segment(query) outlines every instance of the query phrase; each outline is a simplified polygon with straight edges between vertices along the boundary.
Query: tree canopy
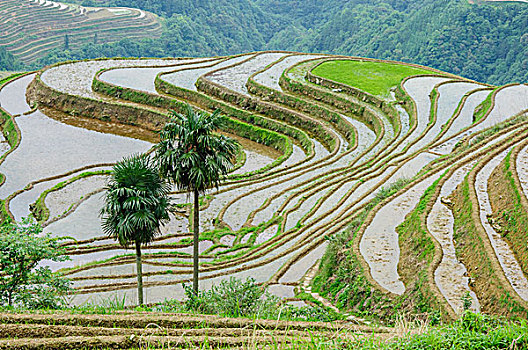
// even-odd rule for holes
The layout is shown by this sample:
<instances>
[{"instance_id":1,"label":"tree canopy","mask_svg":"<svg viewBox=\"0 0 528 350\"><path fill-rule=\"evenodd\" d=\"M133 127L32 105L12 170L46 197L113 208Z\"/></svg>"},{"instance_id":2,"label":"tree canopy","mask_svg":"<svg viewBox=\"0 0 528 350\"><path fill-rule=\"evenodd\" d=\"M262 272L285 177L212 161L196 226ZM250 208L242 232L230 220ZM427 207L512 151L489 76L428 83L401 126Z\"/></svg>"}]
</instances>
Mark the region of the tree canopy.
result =
<instances>
[{"instance_id":1,"label":"tree canopy","mask_svg":"<svg viewBox=\"0 0 528 350\"><path fill-rule=\"evenodd\" d=\"M399 60L433 67L483 82L499 84L528 81L528 7L526 3L510 2L480 2L473 4L458 0L350 0L346 1L334 0L321 1L311 0L220 0L206 1L172 0L109 0L106 5L138 7L155 12L164 18L164 32L160 40L123 41L111 44L88 44L78 49L63 51L57 50L41 60L40 64L47 64L62 60L122 56L206 56L232 54L250 51L272 49L318 52Z\"/></svg>"},{"instance_id":2,"label":"tree canopy","mask_svg":"<svg viewBox=\"0 0 528 350\"><path fill-rule=\"evenodd\" d=\"M134 243L136 250L136 257L138 288L138 304L143 305L143 291L141 245L151 243L160 232L161 226L169 221L169 214L171 203L169 196L171 186L159 176L158 170L147 155L135 155L125 158L114 165L112 174L108 183L105 188L104 205L100 212L102 219L102 229L110 237L116 240L124 247Z\"/></svg>"},{"instance_id":3,"label":"tree canopy","mask_svg":"<svg viewBox=\"0 0 528 350\"><path fill-rule=\"evenodd\" d=\"M52 262L59 262L69 259L65 254L65 249L61 247L57 238L52 238L50 234L43 234L41 226L28 218L19 223L6 221L0 227L0 305L18 306L30 308L57 308L63 305L65 301L63 297L69 290L69 281L52 272L48 266L41 264L45 261Z\"/></svg>"},{"instance_id":4,"label":"tree canopy","mask_svg":"<svg viewBox=\"0 0 528 350\"><path fill-rule=\"evenodd\" d=\"M124 247L137 242L144 244L152 242L156 234L160 233L161 226L169 220L168 209L171 203L168 195L171 187L159 177L158 171L146 155L135 155L125 158L114 165L112 175L105 189L104 206L101 210L103 233L115 239Z\"/></svg>"},{"instance_id":5,"label":"tree canopy","mask_svg":"<svg viewBox=\"0 0 528 350\"><path fill-rule=\"evenodd\" d=\"M196 191L203 193L209 188L218 187L221 181L222 176L227 174L233 167L233 163L238 147L235 141L225 136L213 133L221 128L224 118L218 111L210 115L194 111L192 107L187 104L185 114L172 113L172 119L163 128L160 133L161 140L156 147L155 158L162 176L171 180L179 189L191 192Z\"/></svg>"}]
</instances>

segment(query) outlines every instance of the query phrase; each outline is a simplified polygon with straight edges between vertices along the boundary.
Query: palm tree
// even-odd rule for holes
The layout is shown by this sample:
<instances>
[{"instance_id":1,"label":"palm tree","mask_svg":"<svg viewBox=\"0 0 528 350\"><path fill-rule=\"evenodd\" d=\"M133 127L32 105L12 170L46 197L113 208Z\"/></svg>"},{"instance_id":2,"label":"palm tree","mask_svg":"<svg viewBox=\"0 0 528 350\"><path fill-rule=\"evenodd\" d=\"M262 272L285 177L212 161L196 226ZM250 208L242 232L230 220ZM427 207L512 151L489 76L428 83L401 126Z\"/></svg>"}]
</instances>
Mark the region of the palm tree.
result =
<instances>
[{"instance_id":1,"label":"palm tree","mask_svg":"<svg viewBox=\"0 0 528 350\"><path fill-rule=\"evenodd\" d=\"M134 155L126 158L114 165L112 174L105 188L104 205L100 212L102 220L102 226L104 233L118 241L122 247L126 247L130 244L135 244L138 287L138 304L143 305L143 289L141 251L141 245L151 243L160 231L161 226L169 221L169 213L171 206L169 195L171 188L169 184L160 177L157 169L147 155Z\"/></svg>"},{"instance_id":2,"label":"palm tree","mask_svg":"<svg viewBox=\"0 0 528 350\"><path fill-rule=\"evenodd\" d=\"M210 115L200 112L195 112L193 108L187 104L182 115L171 111L171 119L160 132L160 141L155 148L154 157L157 163L161 176L167 178L180 189L194 194L194 205L193 216L194 222L192 226L194 238L193 246L193 290L197 295L198 289L198 266L199 260L198 256L199 236L199 195L205 193L207 189L213 187L218 188L221 182L222 177L228 173L234 166L235 155L238 150L238 144L233 140L225 136L213 133L221 127L224 119L217 111Z\"/></svg>"}]
</instances>

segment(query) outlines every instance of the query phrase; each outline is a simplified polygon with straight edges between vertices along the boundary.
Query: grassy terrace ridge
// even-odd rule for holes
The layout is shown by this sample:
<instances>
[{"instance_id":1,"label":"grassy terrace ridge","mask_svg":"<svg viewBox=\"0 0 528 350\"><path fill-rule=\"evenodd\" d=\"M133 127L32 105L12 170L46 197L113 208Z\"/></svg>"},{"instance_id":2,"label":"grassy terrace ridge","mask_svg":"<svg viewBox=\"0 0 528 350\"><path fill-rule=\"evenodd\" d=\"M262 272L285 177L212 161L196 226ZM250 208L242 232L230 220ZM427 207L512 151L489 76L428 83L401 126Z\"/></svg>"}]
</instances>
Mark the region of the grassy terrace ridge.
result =
<instances>
[{"instance_id":1,"label":"grassy terrace ridge","mask_svg":"<svg viewBox=\"0 0 528 350\"><path fill-rule=\"evenodd\" d=\"M68 312L52 313L1 313L0 349L170 349L174 348L213 349L324 349L332 350L343 349L369 350L373 349L392 350L431 349L524 349L528 344L527 334L528 328L526 321L514 322L495 317L470 313L466 313L453 324L433 327L423 323L413 323L403 319L393 328L368 327L339 323L305 322L234 318L225 318L202 315L120 311L112 311L106 315L87 313Z\"/></svg>"},{"instance_id":2,"label":"grassy terrace ridge","mask_svg":"<svg viewBox=\"0 0 528 350\"><path fill-rule=\"evenodd\" d=\"M424 74L434 74L434 71L430 70L413 67L408 65L393 63L356 60L333 60L324 62L313 69L312 73L317 76L354 87L376 96L388 97L392 87L398 86L403 79L410 76Z\"/></svg>"}]
</instances>

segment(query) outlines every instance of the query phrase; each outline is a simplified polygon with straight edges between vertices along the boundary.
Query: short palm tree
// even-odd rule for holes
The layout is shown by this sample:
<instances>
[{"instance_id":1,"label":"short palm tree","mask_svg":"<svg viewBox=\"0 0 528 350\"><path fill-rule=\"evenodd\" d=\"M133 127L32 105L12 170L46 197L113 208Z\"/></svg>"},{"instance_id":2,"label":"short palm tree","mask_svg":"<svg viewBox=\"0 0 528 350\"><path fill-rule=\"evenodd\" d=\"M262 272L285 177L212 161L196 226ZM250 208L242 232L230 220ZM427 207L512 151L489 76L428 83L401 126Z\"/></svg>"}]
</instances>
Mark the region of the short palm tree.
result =
<instances>
[{"instance_id":1,"label":"short palm tree","mask_svg":"<svg viewBox=\"0 0 528 350\"><path fill-rule=\"evenodd\" d=\"M167 182L161 178L157 169L147 155L134 155L126 158L114 165L112 174L105 188L104 205L100 212L103 230L108 236L117 240L124 248L135 243L138 287L138 304L143 305L143 289L141 251L141 245L151 243L159 232L162 225L168 222L171 205L169 195L171 188Z\"/></svg>"},{"instance_id":2,"label":"short palm tree","mask_svg":"<svg viewBox=\"0 0 528 350\"><path fill-rule=\"evenodd\" d=\"M199 216L199 195L205 193L207 189L219 186L222 178L233 168L235 156L238 149L238 143L228 137L214 133L222 126L223 118L217 111L210 115L201 112L197 112L187 103L183 114L173 113L171 119L160 132L160 141L156 147L154 157L162 176L167 178L179 188L194 195L194 203L193 216L194 222L192 226L194 238L193 263L193 292L198 293L198 274Z\"/></svg>"}]
</instances>

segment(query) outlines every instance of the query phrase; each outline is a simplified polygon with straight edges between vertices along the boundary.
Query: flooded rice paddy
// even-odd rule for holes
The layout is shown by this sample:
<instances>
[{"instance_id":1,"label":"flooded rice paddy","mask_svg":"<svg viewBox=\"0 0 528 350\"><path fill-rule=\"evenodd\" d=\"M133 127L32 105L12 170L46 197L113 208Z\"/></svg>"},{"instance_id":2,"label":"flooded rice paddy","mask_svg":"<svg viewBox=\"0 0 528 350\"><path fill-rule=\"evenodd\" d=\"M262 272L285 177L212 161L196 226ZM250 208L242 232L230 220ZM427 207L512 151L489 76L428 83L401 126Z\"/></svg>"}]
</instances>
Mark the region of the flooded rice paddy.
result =
<instances>
[{"instance_id":1,"label":"flooded rice paddy","mask_svg":"<svg viewBox=\"0 0 528 350\"><path fill-rule=\"evenodd\" d=\"M311 136L314 156L310 158L294 140L292 154L275 168L269 166L283 154L261 143L234 136L243 147L245 162L233 172L239 177L208 192L207 203L201 210L200 223L203 234L199 248L201 256L201 288L207 288L231 276L242 278L252 277L259 283L269 283L268 291L282 298L295 298L295 289L309 270L319 262L329 244L326 239L347 231L348 225L368 208L370 217L367 225L359 229L358 256L368 267L376 288L401 295L407 292L406 283L398 271L401 256L398 227L415 208L425 192L435 181L442 179L440 193L434 200L425 224L430 234L439 244L443 258L434 272L434 282L449 305L457 314L463 309L462 297L469 293L475 311L481 307L477 295L471 288L466 268L458 256L453 236L453 215L446 201L478 160L471 160L469 156L482 157L477 152L446 162L457 143L528 109L528 88L524 85L509 86L497 92L492 111L479 124L473 121L474 110L491 92L482 85L460 79L433 76L409 78L403 86L416 106L416 115L392 99L384 101L394 107L399 123L392 123L387 113L357 97L307 81L306 75L321 56L270 52L237 56L193 59L104 60L69 63L52 67L39 74L43 83L60 93L123 104L138 105L94 92L91 84L99 71L106 69L98 78L100 82L157 95L155 80L159 79L199 95L195 85L199 78L244 95L249 95L246 85L250 78L280 94L293 95L297 94L279 83L280 76L289 69L288 77L305 88L323 92L339 101L363 108L377 118L381 127L376 129L351 113L342 111L329 101L316 100L307 95L299 97L333 113L337 113L353 127L356 135L355 144L349 145L340 135L341 146L332 152ZM32 74L13 81L0 90L0 104L10 114L19 116L15 120L21 132L21 142L0 165L6 180L0 188L0 199L9 198L9 211L18 220L30 214L30 208L40 197L50 214L44 230L69 242L70 261L51 264L52 269L64 271L71 279L76 292L71 303L80 304L124 297L129 305L135 301L135 272L133 250L123 248L103 235L99 218L108 174L102 173L126 155L147 152L157 140L153 132L143 132L140 126L119 126L63 114L48 107L31 111L24 92L36 75ZM173 199L182 206L154 243L144 248L146 301L150 303L184 296L181 284L190 282L192 246L188 224L190 196L176 192ZM477 175L476 188L481 209L480 216L504 271L516 292L527 300L528 283L509 248L486 222L485 218L491 211L487 194L487 179L506 154L502 153L486 164ZM521 178L526 176L527 150L526 146L519 154L517 167ZM507 142L511 137L505 135L490 139L487 144ZM245 106L229 99L223 102L235 109L244 110ZM324 120L323 125L337 136L336 125ZM433 91L439 94L436 108L430 108ZM454 170L448 179L441 177L451 166ZM293 107L273 102L276 107L289 109ZM295 128L302 128L301 122L291 124ZM210 106L194 105L207 111ZM520 180L526 193L526 181ZM372 200L379 205L368 207Z\"/></svg>"}]
</instances>

